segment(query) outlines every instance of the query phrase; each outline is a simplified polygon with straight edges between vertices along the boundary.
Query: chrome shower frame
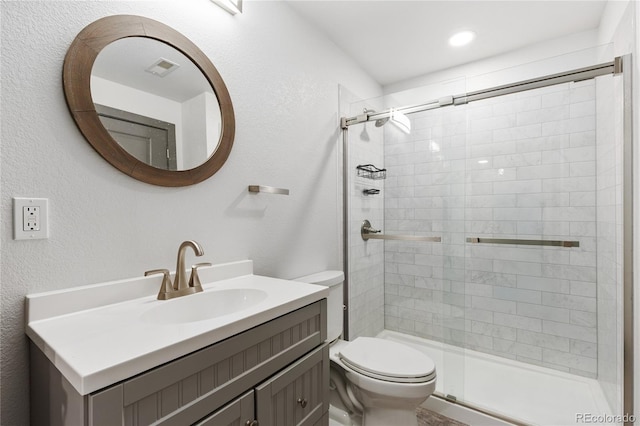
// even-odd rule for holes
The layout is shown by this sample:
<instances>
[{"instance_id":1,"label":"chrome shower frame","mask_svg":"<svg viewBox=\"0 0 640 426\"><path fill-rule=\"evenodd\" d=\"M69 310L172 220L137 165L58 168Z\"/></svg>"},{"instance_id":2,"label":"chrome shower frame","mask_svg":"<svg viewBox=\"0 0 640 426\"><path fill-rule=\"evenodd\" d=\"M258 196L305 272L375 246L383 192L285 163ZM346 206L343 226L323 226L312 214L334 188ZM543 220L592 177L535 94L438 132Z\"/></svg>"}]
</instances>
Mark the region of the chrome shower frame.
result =
<instances>
[{"instance_id":1,"label":"chrome shower frame","mask_svg":"<svg viewBox=\"0 0 640 426\"><path fill-rule=\"evenodd\" d=\"M622 75L623 81L623 205L623 281L622 285L623 343L623 412L631 418L634 413L634 299L634 275L633 262L634 242L633 231L634 211L633 182L634 178L633 149L632 60L631 53L617 58L609 62L565 72L453 96L449 96L417 105L390 109L382 112L365 110L363 114L351 117L341 117L340 124L343 133L342 137L343 151L343 265L345 278L344 285L344 321L343 338L349 340L349 235L348 231L349 219L349 155L348 128L353 125L390 118L394 110L405 114L409 114L447 106L463 105L475 101L568 82L576 82L606 75ZM624 424L631 425L631 421Z\"/></svg>"}]
</instances>

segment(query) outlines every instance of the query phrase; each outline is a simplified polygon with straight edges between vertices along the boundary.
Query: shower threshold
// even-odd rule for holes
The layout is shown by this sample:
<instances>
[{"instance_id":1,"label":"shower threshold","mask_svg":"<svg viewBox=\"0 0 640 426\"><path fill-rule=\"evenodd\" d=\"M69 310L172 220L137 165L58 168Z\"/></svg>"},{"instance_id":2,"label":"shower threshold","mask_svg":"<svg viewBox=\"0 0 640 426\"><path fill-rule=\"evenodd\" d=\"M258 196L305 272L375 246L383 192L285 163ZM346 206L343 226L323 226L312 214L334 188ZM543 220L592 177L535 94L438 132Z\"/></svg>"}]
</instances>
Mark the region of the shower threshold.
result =
<instances>
[{"instance_id":1,"label":"shower threshold","mask_svg":"<svg viewBox=\"0 0 640 426\"><path fill-rule=\"evenodd\" d=\"M452 392L445 392L444 385L448 384L461 389L462 395L453 395L467 407L477 408L481 412L492 413L499 417L512 420L517 424L551 426L584 424L584 416L611 416L612 413L597 380L583 377L529 364L433 341L393 331L384 330L377 337L403 343L422 351L432 358L436 366L437 378L436 394L445 395ZM444 406L441 400L430 398L423 406L435 411ZM455 419L469 422L468 411L462 410L467 418ZM448 372L460 375L457 377L446 377ZM452 417L453 410L442 414Z\"/></svg>"}]
</instances>

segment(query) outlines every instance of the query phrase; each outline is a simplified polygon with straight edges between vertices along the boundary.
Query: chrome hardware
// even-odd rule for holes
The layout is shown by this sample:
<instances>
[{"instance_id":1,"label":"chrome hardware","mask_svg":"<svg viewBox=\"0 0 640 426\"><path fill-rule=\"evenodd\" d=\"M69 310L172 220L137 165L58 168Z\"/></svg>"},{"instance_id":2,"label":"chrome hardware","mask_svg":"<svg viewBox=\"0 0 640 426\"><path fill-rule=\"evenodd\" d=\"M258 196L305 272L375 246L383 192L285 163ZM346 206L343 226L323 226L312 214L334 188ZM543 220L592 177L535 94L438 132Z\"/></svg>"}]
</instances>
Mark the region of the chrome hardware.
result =
<instances>
[{"instance_id":1,"label":"chrome hardware","mask_svg":"<svg viewBox=\"0 0 640 426\"><path fill-rule=\"evenodd\" d=\"M305 408L307 405L307 400L302 398L298 398L297 401L298 404L303 408Z\"/></svg>"},{"instance_id":2,"label":"chrome hardware","mask_svg":"<svg viewBox=\"0 0 640 426\"><path fill-rule=\"evenodd\" d=\"M161 287L157 297L160 300L164 300L168 299L167 295L173 292L173 286L169 274L169 270L165 269L157 269L155 270L150 270L145 272L145 276L162 273L164 275Z\"/></svg>"},{"instance_id":3,"label":"chrome hardware","mask_svg":"<svg viewBox=\"0 0 640 426\"><path fill-rule=\"evenodd\" d=\"M176 271L173 288L180 293L176 296L195 293L195 289L189 286L190 280L187 280L185 276L185 256L187 248L192 248L196 255L197 256L201 256L205 253L199 243L191 240L185 241L180 245L178 252Z\"/></svg>"},{"instance_id":4,"label":"chrome hardware","mask_svg":"<svg viewBox=\"0 0 640 426\"><path fill-rule=\"evenodd\" d=\"M365 233L363 234L368 234L372 233L376 234L381 232L381 230L379 230L372 228L370 223L368 220L364 220L366 221L363 221L361 231Z\"/></svg>"},{"instance_id":5,"label":"chrome hardware","mask_svg":"<svg viewBox=\"0 0 640 426\"><path fill-rule=\"evenodd\" d=\"M375 113L367 113L351 117L341 117L341 128L347 130L349 126L368 121L375 121L386 117L390 117L394 110L403 114L409 114L454 105L461 105L476 101L537 88L545 87L555 84L591 79L603 75L615 74L622 71L622 61L617 60L588 67L542 77L534 79L515 82L505 85L451 96L447 96L418 105L408 106Z\"/></svg>"},{"instance_id":6,"label":"chrome hardware","mask_svg":"<svg viewBox=\"0 0 640 426\"><path fill-rule=\"evenodd\" d=\"M446 96L439 99L438 100L438 104L440 107L454 104L454 100L453 96Z\"/></svg>"},{"instance_id":7,"label":"chrome hardware","mask_svg":"<svg viewBox=\"0 0 640 426\"><path fill-rule=\"evenodd\" d=\"M457 397L453 395L449 394L448 393L445 397L445 401L446 400L450 402L455 403L457 402Z\"/></svg>"},{"instance_id":8,"label":"chrome hardware","mask_svg":"<svg viewBox=\"0 0 640 426\"><path fill-rule=\"evenodd\" d=\"M346 129L351 125L365 122L369 120L369 115L368 113L364 113L354 117L349 118L343 117L341 120L341 127L342 129Z\"/></svg>"},{"instance_id":9,"label":"chrome hardware","mask_svg":"<svg viewBox=\"0 0 640 426\"><path fill-rule=\"evenodd\" d=\"M268 186L256 185L249 185L248 187L248 191L252 193L261 193L259 192L266 193L284 195L289 195L289 191L288 189L278 188Z\"/></svg>"},{"instance_id":10,"label":"chrome hardware","mask_svg":"<svg viewBox=\"0 0 640 426\"><path fill-rule=\"evenodd\" d=\"M376 195L380 193L380 190L378 189L365 189L362 191L364 195Z\"/></svg>"},{"instance_id":11,"label":"chrome hardware","mask_svg":"<svg viewBox=\"0 0 640 426\"><path fill-rule=\"evenodd\" d=\"M208 266L212 266L212 264L208 262L203 262L205 263L199 263L192 266L191 276L189 282L189 287L194 288L195 292L201 292L203 291L201 283L198 275L197 270L199 267Z\"/></svg>"},{"instance_id":12,"label":"chrome hardware","mask_svg":"<svg viewBox=\"0 0 640 426\"><path fill-rule=\"evenodd\" d=\"M472 238L467 238L466 242L470 243L499 244L524 245L550 246L567 247L567 248L574 247L579 247L579 241L546 240L535 240L513 239L502 239L482 238L474 237Z\"/></svg>"},{"instance_id":13,"label":"chrome hardware","mask_svg":"<svg viewBox=\"0 0 640 426\"><path fill-rule=\"evenodd\" d=\"M411 241L441 242L441 237L412 236L408 235L389 235L381 234L381 230L379 230L372 228L370 223L368 220L364 220L361 227L361 235L362 239L366 241L370 239L396 240Z\"/></svg>"},{"instance_id":14,"label":"chrome hardware","mask_svg":"<svg viewBox=\"0 0 640 426\"><path fill-rule=\"evenodd\" d=\"M164 275L162 284L158 296L158 300L166 300L202 291L202 287L197 272L197 268L203 266L211 266L211 263L201 263L193 265L190 278L188 280L185 275L185 256L187 248L192 248L197 256L202 256L204 252L200 244L194 241L191 240L183 242L180 246L178 252L175 278L172 285L169 275L169 271L165 269L150 270L145 272L145 276L162 273Z\"/></svg>"},{"instance_id":15,"label":"chrome hardware","mask_svg":"<svg viewBox=\"0 0 640 426\"><path fill-rule=\"evenodd\" d=\"M613 73L614 75L623 73L623 57L617 57L615 58L614 59L614 69Z\"/></svg>"},{"instance_id":16,"label":"chrome hardware","mask_svg":"<svg viewBox=\"0 0 640 426\"><path fill-rule=\"evenodd\" d=\"M258 420L247 420L245 424L245 426L259 426L259 424Z\"/></svg>"}]
</instances>

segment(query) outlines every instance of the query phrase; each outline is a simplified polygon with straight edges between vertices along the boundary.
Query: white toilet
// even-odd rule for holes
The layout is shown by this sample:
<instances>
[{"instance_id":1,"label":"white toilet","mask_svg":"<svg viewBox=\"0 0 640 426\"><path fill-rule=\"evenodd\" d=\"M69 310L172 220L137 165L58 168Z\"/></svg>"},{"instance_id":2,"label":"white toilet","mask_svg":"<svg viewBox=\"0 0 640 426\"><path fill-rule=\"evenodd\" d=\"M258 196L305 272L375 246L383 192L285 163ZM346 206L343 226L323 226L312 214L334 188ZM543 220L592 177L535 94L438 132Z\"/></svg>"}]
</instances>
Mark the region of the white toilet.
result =
<instances>
[{"instance_id":1,"label":"white toilet","mask_svg":"<svg viewBox=\"0 0 640 426\"><path fill-rule=\"evenodd\" d=\"M325 271L295 279L302 282L326 286L330 288L327 307L328 329L327 336L330 346L332 393L337 393L341 402L354 417L362 416L362 426L417 425L415 409L435 391L436 375L434 362L424 353L403 344L377 338L359 337L350 342L339 339L343 328L343 287L344 275L342 271ZM332 402L337 399L332 394ZM345 424L353 424L346 420Z\"/></svg>"}]
</instances>

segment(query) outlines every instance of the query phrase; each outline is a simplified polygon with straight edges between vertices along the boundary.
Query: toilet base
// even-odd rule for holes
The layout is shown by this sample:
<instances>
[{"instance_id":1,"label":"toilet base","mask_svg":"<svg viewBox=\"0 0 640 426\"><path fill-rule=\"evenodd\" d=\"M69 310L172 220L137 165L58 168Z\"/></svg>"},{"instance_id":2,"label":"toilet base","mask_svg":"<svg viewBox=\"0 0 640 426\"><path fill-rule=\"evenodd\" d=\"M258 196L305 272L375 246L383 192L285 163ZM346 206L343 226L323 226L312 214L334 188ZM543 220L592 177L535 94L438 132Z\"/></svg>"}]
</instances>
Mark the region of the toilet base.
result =
<instances>
[{"instance_id":1,"label":"toilet base","mask_svg":"<svg viewBox=\"0 0 640 426\"><path fill-rule=\"evenodd\" d=\"M382 425L387 426L391 425L402 426L413 426L418 424L417 417L415 411L411 413L404 410L372 409L368 411L368 417L365 424L363 416L351 414L344 410L335 406L331 405L329 411L329 426L378 426Z\"/></svg>"},{"instance_id":2,"label":"toilet base","mask_svg":"<svg viewBox=\"0 0 640 426\"><path fill-rule=\"evenodd\" d=\"M362 422L363 426L387 426L391 425L414 426L418 426L417 418L415 410L384 408L366 407L363 415Z\"/></svg>"},{"instance_id":3,"label":"toilet base","mask_svg":"<svg viewBox=\"0 0 640 426\"><path fill-rule=\"evenodd\" d=\"M330 405L329 410L329 426L362 426L362 416L350 413L342 408L332 405Z\"/></svg>"}]
</instances>

